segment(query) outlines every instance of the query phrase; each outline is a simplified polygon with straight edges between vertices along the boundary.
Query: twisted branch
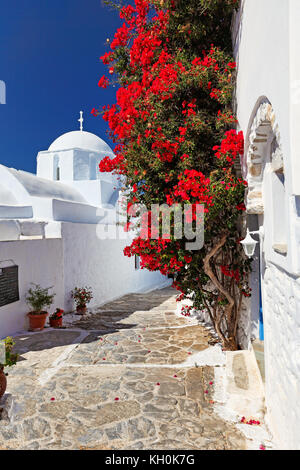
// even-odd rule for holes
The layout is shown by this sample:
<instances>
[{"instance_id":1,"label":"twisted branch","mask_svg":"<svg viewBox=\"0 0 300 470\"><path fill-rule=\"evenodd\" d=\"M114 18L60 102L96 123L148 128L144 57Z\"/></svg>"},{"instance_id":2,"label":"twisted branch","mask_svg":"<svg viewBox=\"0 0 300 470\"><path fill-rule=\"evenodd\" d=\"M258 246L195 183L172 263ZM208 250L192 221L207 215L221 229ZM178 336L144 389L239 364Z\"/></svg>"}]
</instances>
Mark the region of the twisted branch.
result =
<instances>
[{"instance_id":1,"label":"twisted branch","mask_svg":"<svg viewBox=\"0 0 300 470\"><path fill-rule=\"evenodd\" d=\"M225 308L225 314L227 318L227 323L229 327L230 325L231 317L231 313L234 306L235 302L233 298L230 294L219 281L214 273L212 268L210 264L210 261L225 244L227 239L228 234L226 232L219 241L206 256L203 263L204 271L216 287L224 296L227 300L228 304ZM228 338L226 341L230 347L235 349L236 346L234 338Z\"/></svg>"}]
</instances>

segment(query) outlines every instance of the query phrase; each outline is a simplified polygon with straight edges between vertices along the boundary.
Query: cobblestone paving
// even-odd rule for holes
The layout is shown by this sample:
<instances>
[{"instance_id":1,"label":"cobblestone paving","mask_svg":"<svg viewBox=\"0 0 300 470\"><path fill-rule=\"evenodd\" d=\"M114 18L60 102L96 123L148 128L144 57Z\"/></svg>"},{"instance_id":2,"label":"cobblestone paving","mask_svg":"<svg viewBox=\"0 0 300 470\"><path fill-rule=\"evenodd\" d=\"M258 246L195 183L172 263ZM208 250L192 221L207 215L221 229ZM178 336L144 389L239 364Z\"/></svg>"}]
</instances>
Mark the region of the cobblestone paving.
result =
<instances>
[{"instance_id":1,"label":"cobblestone paving","mask_svg":"<svg viewBox=\"0 0 300 470\"><path fill-rule=\"evenodd\" d=\"M8 379L8 391L13 398L11 420L3 418L0 422L0 448L17 449L245 449L245 439L235 426L224 421L214 413L213 405L214 381L214 368L209 366L200 367L193 363L193 358L216 342L204 327L178 317L174 314L175 304L174 290L164 289L148 294L133 294L106 305L86 319L78 320L68 329L47 329L40 333L22 335L16 338L17 349L21 354L20 362L10 372Z\"/></svg>"}]
</instances>

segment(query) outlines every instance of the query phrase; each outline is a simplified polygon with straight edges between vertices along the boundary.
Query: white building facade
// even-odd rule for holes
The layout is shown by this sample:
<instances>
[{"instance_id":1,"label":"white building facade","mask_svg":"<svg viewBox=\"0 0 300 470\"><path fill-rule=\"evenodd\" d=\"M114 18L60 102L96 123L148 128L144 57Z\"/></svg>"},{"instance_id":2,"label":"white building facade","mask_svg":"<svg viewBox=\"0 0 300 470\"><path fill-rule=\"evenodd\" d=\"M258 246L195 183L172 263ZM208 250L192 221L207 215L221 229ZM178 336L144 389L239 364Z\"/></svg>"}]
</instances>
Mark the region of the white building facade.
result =
<instances>
[{"instance_id":1,"label":"white building facade","mask_svg":"<svg viewBox=\"0 0 300 470\"><path fill-rule=\"evenodd\" d=\"M260 231L260 243L257 249L252 278L253 296L250 310L252 315L250 336L258 338L259 306L259 283L261 289L266 377L265 381L267 420L278 446L285 449L300 449L300 218L300 58L299 54L300 34L300 0L243 0L233 25L233 36L237 67L236 109L239 125L245 136L245 150L242 165L243 175L249 186L246 197L249 229Z\"/></svg>"},{"instance_id":2,"label":"white building facade","mask_svg":"<svg viewBox=\"0 0 300 470\"><path fill-rule=\"evenodd\" d=\"M107 173L100 173L98 168L100 160L107 156L113 157L113 152L103 140L91 133L81 130L66 133L52 143L47 151L38 152L37 161L37 175L5 167L0 164L0 338L20 332L27 328L26 312L30 308L26 305L25 298L31 283L39 284L43 287L52 287L56 295L51 310L60 307L67 312L75 309L70 293L76 287L91 287L94 297L90 305L91 309L109 301L131 292L145 291L171 284L169 280L158 273L153 273L137 268L136 259L124 257L123 250L131 241L134 235L124 232L123 226L117 223L124 221L123 195L120 189L120 182L117 177ZM12 269L16 278L10 278Z\"/></svg>"}]
</instances>

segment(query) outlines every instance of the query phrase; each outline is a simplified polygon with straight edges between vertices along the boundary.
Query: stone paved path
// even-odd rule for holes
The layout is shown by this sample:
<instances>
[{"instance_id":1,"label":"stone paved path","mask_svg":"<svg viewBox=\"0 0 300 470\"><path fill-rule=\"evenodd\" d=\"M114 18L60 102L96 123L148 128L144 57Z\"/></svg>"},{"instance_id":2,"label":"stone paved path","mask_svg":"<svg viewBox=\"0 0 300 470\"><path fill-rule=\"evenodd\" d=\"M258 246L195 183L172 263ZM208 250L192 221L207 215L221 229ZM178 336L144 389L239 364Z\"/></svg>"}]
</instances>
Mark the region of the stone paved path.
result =
<instances>
[{"instance_id":1,"label":"stone paved path","mask_svg":"<svg viewBox=\"0 0 300 470\"><path fill-rule=\"evenodd\" d=\"M200 363L209 363L209 354L222 354L221 349L214 345L216 341L204 327L173 314L176 306L174 290L167 288L147 294L131 294L108 304L86 319L78 320L66 329L47 329L39 333L27 333L16 337L16 348L21 355L20 362L9 372L6 409L10 409L10 420L3 412L0 424L0 449L231 449L244 449L246 445L245 436L231 423L225 422L214 410L215 367Z\"/></svg>"}]
</instances>

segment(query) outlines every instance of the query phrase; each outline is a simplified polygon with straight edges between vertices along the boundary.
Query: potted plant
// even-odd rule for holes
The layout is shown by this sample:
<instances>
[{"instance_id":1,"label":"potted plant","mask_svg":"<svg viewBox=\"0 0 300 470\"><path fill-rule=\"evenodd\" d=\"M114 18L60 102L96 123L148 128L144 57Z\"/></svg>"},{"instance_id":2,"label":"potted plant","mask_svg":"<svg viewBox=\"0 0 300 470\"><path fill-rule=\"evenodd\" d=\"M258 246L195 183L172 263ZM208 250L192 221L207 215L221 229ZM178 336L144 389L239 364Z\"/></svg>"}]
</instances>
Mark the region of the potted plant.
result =
<instances>
[{"instance_id":1,"label":"potted plant","mask_svg":"<svg viewBox=\"0 0 300 470\"><path fill-rule=\"evenodd\" d=\"M4 358L0 353L0 401L6 390L7 384L6 374L4 372L4 367L8 367L13 366L17 362L19 355L16 353L12 353L13 345L14 347L15 343L11 337L6 337L2 343L3 344L4 342L4 349L3 353Z\"/></svg>"},{"instance_id":2,"label":"potted plant","mask_svg":"<svg viewBox=\"0 0 300 470\"><path fill-rule=\"evenodd\" d=\"M71 294L74 300L75 301L77 314L82 315L86 314L87 308L87 304L91 301L93 297L91 288L85 287L81 288L75 287Z\"/></svg>"},{"instance_id":3,"label":"potted plant","mask_svg":"<svg viewBox=\"0 0 300 470\"><path fill-rule=\"evenodd\" d=\"M61 308L56 308L56 310L49 318L49 322L51 327L62 327L62 323L64 310L60 309Z\"/></svg>"},{"instance_id":4,"label":"potted plant","mask_svg":"<svg viewBox=\"0 0 300 470\"><path fill-rule=\"evenodd\" d=\"M39 331L43 329L45 324L48 313L47 311L43 310L44 309L52 304L55 294L48 294L51 287L47 288L43 288L37 284L33 284L34 287L28 290L28 294L26 298L26 302L34 309L27 314L29 319L31 331Z\"/></svg>"}]
</instances>

